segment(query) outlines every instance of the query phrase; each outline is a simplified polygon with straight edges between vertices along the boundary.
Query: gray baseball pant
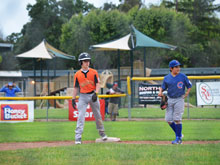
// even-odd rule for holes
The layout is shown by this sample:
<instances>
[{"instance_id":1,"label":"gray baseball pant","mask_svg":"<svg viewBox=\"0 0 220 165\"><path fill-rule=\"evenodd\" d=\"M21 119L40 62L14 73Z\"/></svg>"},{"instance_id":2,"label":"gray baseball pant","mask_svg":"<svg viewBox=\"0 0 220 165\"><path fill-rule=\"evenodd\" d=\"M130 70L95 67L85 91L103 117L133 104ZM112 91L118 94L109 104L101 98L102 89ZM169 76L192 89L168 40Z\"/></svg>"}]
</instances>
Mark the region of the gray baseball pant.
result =
<instances>
[{"instance_id":1,"label":"gray baseball pant","mask_svg":"<svg viewBox=\"0 0 220 165\"><path fill-rule=\"evenodd\" d=\"M90 104L96 121L96 127L99 132L99 134L101 137L104 133L104 128L100 112L100 103L98 98L96 102L92 102L92 97L93 93L91 94L86 94L80 93L79 97L78 110L79 114L78 117L77 124L75 132L75 140L81 140L82 135L84 127L85 119L85 115L88 104L89 102Z\"/></svg>"},{"instance_id":2,"label":"gray baseball pant","mask_svg":"<svg viewBox=\"0 0 220 165\"><path fill-rule=\"evenodd\" d=\"M183 96L176 98L172 98L168 97L168 105L166 111L165 120L168 122L178 121L182 121L182 116L184 112L184 100Z\"/></svg>"}]
</instances>

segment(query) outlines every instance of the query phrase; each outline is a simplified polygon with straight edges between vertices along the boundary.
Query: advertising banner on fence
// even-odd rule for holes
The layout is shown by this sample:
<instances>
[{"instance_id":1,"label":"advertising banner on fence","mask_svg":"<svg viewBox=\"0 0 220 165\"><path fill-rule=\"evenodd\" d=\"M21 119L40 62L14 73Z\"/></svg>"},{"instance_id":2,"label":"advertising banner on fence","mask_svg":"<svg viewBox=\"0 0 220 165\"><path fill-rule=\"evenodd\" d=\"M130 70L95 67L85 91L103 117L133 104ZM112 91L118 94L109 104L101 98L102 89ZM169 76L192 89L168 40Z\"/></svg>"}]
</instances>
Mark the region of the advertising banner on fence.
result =
<instances>
[{"instance_id":1,"label":"advertising banner on fence","mask_svg":"<svg viewBox=\"0 0 220 165\"><path fill-rule=\"evenodd\" d=\"M70 99L69 101L69 120L72 121L77 121L78 115L78 109L73 109L72 105L72 101ZM93 114L92 109L90 105L91 104L88 104L87 109L85 116L85 120L88 121L95 121L95 118ZM102 118L103 121L105 117L105 101L104 99L100 99L100 111ZM76 100L77 108L78 106L78 100Z\"/></svg>"},{"instance_id":2,"label":"advertising banner on fence","mask_svg":"<svg viewBox=\"0 0 220 165\"><path fill-rule=\"evenodd\" d=\"M197 105L220 105L220 82L198 82L197 81L196 86Z\"/></svg>"},{"instance_id":3,"label":"advertising banner on fence","mask_svg":"<svg viewBox=\"0 0 220 165\"><path fill-rule=\"evenodd\" d=\"M0 101L0 106L1 110L0 115L0 122L8 123L25 122L33 122L34 120L34 102L32 101Z\"/></svg>"},{"instance_id":4,"label":"advertising banner on fence","mask_svg":"<svg viewBox=\"0 0 220 165\"><path fill-rule=\"evenodd\" d=\"M159 91L159 87L160 89L161 85L152 85L145 83L140 83L138 88L139 104L160 104L161 97L158 96Z\"/></svg>"}]
</instances>

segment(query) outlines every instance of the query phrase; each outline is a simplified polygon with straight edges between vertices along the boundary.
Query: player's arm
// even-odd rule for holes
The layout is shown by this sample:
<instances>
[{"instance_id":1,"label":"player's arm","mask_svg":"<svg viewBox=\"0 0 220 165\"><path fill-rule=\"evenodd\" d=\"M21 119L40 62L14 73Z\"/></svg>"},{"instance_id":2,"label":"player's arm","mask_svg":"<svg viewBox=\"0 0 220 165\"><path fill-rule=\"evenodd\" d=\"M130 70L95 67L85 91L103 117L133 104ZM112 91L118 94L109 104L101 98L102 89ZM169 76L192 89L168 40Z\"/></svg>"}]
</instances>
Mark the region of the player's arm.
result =
<instances>
[{"instance_id":1,"label":"player's arm","mask_svg":"<svg viewBox=\"0 0 220 165\"><path fill-rule=\"evenodd\" d=\"M7 84L1 88L0 91L1 92L5 92L7 87L8 87L8 84Z\"/></svg>"},{"instance_id":2,"label":"player's arm","mask_svg":"<svg viewBox=\"0 0 220 165\"><path fill-rule=\"evenodd\" d=\"M73 95L72 99L75 99L77 95L78 91L78 87L74 87L73 90Z\"/></svg>"},{"instance_id":3,"label":"player's arm","mask_svg":"<svg viewBox=\"0 0 220 165\"><path fill-rule=\"evenodd\" d=\"M73 87L73 95L72 99L76 99L77 94L78 92L79 86L79 82L77 76L76 78L76 74L75 77Z\"/></svg>"},{"instance_id":4,"label":"player's arm","mask_svg":"<svg viewBox=\"0 0 220 165\"><path fill-rule=\"evenodd\" d=\"M163 90L160 86L158 96L162 97L163 95Z\"/></svg>"},{"instance_id":5,"label":"player's arm","mask_svg":"<svg viewBox=\"0 0 220 165\"><path fill-rule=\"evenodd\" d=\"M21 89L14 83L13 85L15 89L15 92L21 92Z\"/></svg>"},{"instance_id":6,"label":"player's arm","mask_svg":"<svg viewBox=\"0 0 220 165\"><path fill-rule=\"evenodd\" d=\"M185 99L189 94L191 89L192 88L188 88L184 96Z\"/></svg>"},{"instance_id":7,"label":"player's arm","mask_svg":"<svg viewBox=\"0 0 220 165\"><path fill-rule=\"evenodd\" d=\"M96 86L95 93L98 94L100 89L100 80L98 76L98 75L97 71L94 77L94 79Z\"/></svg>"},{"instance_id":8,"label":"player's arm","mask_svg":"<svg viewBox=\"0 0 220 165\"><path fill-rule=\"evenodd\" d=\"M167 88L167 84L166 86L165 78L164 80L161 87L160 86L158 96L162 97L163 95L163 90L164 92Z\"/></svg>"},{"instance_id":9,"label":"player's arm","mask_svg":"<svg viewBox=\"0 0 220 165\"><path fill-rule=\"evenodd\" d=\"M187 76L185 80L186 82L186 84L187 90L184 96L185 99L189 94L192 87L192 83L191 82L188 78Z\"/></svg>"},{"instance_id":10,"label":"player's arm","mask_svg":"<svg viewBox=\"0 0 220 165\"><path fill-rule=\"evenodd\" d=\"M100 83L98 83L100 82L96 83L96 87L95 92L96 93L98 94L100 89Z\"/></svg>"}]
</instances>

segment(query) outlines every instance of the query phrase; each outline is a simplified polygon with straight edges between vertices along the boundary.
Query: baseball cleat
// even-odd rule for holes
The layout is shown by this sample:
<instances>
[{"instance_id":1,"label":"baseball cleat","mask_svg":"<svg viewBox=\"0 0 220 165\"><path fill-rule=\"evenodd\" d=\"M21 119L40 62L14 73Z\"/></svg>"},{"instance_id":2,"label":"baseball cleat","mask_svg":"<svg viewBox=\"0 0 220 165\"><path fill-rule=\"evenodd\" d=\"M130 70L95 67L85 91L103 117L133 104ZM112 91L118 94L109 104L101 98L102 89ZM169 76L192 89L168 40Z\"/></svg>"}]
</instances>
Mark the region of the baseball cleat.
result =
<instances>
[{"instance_id":1,"label":"baseball cleat","mask_svg":"<svg viewBox=\"0 0 220 165\"><path fill-rule=\"evenodd\" d=\"M82 144L81 141L75 141L75 144Z\"/></svg>"},{"instance_id":2,"label":"baseball cleat","mask_svg":"<svg viewBox=\"0 0 220 165\"><path fill-rule=\"evenodd\" d=\"M81 139L76 139L75 142L75 144L82 144Z\"/></svg>"},{"instance_id":3,"label":"baseball cleat","mask_svg":"<svg viewBox=\"0 0 220 165\"><path fill-rule=\"evenodd\" d=\"M178 137L173 141L172 140L172 144L182 144L182 139Z\"/></svg>"},{"instance_id":4,"label":"baseball cleat","mask_svg":"<svg viewBox=\"0 0 220 165\"><path fill-rule=\"evenodd\" d=\"M103 142L104 141L108 139L108 137L106 135L102 137Z\"/></svg>"},{"instance_id":5,"label":"baseball cleat","mask_svg":"<svg viewBox=\"0 0 220 165\"><path fill-rule=\"evenodd\" d=\"M107 140L108 139L107 135L104 134L101 136L103 141Z\"/></svg>"},{"instance_id":6,"label":"baseball cleat","mask_svg":"<svg viewBox=\"0 0 220 165\"><path fill-rule=\"evenodd\" d=\"M107 140L109 138L107 136L103 131L100 135L103 141Z\"/></svg>"}]
</instances>

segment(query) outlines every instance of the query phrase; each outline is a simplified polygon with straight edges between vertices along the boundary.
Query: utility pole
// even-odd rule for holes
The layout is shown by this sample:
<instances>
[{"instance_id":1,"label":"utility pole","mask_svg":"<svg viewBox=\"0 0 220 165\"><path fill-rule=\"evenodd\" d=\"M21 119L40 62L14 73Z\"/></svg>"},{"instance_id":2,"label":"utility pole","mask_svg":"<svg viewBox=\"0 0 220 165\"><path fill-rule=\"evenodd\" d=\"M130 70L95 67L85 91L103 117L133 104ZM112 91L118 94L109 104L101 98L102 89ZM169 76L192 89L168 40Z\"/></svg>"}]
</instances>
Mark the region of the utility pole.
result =
<instances>
[{"instance_id":1,"label":"utility pole","mask_svg":"<svg viewBox=\"0 0 220 165\"><path fill-rule=\"evenodd\" d=\"M176 12L178 12L178 0L176 0Z\"/></svg>"}]
</instances>

